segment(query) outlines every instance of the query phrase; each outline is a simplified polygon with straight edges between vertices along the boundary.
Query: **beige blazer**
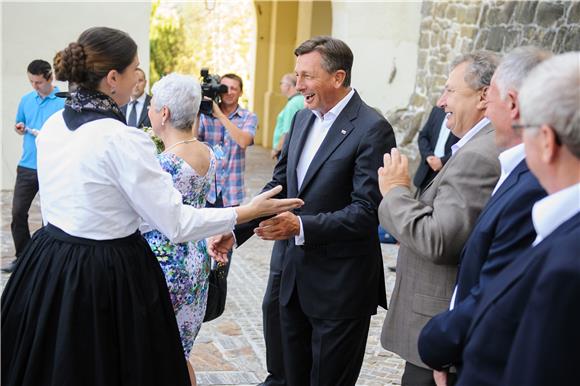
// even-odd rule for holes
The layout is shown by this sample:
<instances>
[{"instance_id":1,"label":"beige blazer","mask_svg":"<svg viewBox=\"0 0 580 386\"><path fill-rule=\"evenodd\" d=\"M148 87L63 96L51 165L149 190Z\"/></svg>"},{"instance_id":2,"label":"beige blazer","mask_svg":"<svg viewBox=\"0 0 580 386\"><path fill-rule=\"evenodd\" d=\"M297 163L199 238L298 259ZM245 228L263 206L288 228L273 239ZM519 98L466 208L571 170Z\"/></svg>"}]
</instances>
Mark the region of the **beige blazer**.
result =
<instances>
[{"instance_id":1,"label":"beige blazer","mask_svg":"<svg viewBox=\"0 0 580 386\"><path fill-rule=\"evenodd\" d=\"M384 348L396 353L406 360L418 366L427 367L420 359L417 347L419 333L430 318L448 308L456 279L458 262L461 251L480 213L490 196L500 174L499 154L494 142L494 129L489 123L454 154L419 198L415 199L409 189L400 187L391 190L383 199L379 208L379 218L382 226L390 232L400 243L397 265L395 286L381 334L381 342Z\"/></svg>"}]
</instances>

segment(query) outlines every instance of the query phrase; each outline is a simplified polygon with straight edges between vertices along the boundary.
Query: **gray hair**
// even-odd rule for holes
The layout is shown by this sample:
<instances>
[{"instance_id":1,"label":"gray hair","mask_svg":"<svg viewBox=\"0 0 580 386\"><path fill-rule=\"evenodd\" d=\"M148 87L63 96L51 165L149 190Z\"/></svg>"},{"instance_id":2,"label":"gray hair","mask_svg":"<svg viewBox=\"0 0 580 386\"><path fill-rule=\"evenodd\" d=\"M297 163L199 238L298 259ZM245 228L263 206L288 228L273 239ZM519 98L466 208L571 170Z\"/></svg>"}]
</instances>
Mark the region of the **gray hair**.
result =
<instances>
[{"instance_id":1,"label":"gray hair","mask_svg":"<svg viewBox=\"0 0 580 386\"><path fill-rule=\"evenodd\" d=\"M492 77L499 63L499 58L496 54L489 51L481 50L466 54L460 56L453 61L450 66L451 70L463 63L468 63L464 79L465 81L472 89L477 90L490 85Z\"/></svg>"},{"instance_id":2,"label":"gray hair","mask_svg":"<svg viewBox=\"0 0 580 386\"><path fill-rule=\"evenodd\" d=\"M540 126L545 124L551 127L555 132L563 145L567 146L576 158L580 158L580 52L570 52L552 57L545 61L532 70L523 83L519 94L520 108L523 122L530 126Z\"/></svg>"},{"instance_id":3,"label":"gray hair","mask_svg":"<svg viewBox=\"0 0 580 386\"><path fill-rule=\"evenodd\" d=\"M527 46L517 48L505 55L495 73L495 81L497 85L501 99L505 100L508 90L512 90L519 91L523 81L532 69L545 60L553 56L551 52L534 46Z\"/></svg>"},{"instance_id":4,"label":"gray hair","mask_svg":"<svg viewBox=\"0 0 580 386\"><path fill-rule=\"evenodd\" d=\"M170 122L175 129L187 131L191 129L194 123L198 113L201 100L201 88L199 83L194 77L173 73L165 76L153 85L152 90L152 101L158 113L165 105L170 112Z\"/></svg>"},{"instance_id":5,"label":"gray hair","mask_svg":"<svg viewBox=\"0 0 580 386\"><path fill-rule=\"evenodd\" d=\"M288 73L283 75L283 79L287 81L294 87L296 86L297 80L296 75L293 73Z\"/></svg>"}]
</instances>

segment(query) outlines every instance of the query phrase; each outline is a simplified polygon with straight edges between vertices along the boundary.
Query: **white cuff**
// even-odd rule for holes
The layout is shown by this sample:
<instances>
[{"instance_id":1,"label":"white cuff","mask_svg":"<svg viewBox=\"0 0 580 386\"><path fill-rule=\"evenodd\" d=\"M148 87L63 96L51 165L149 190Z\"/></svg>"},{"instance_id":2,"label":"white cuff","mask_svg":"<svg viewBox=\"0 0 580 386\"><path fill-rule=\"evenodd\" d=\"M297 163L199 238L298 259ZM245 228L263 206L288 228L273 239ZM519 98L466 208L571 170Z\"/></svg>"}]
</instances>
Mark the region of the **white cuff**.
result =
<instances>
[{"instance_id":1,"label":"white cuff","mask_svg":"<svg viewBox=\"0 0 580 386\"><path fill-rule=\"evenodd\" d=\"M298 216L297 216L299 220L300 226L300 231L299 235L295 236L295 245L304 245L305 241L304 238L304 234L303 225L300 217Z\"/></svg>"}]
</instances>

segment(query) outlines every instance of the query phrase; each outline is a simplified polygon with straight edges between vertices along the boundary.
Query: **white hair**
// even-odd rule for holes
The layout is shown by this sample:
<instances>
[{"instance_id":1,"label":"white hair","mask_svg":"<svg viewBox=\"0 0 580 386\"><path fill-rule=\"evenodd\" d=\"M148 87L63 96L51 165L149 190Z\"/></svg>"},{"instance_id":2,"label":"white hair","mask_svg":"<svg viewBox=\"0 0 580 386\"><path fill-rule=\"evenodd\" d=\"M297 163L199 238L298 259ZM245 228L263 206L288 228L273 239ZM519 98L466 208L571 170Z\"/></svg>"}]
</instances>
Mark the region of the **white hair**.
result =
<instances>
[{"instance_id":1,"label":"white hair","mask_svg":"<svg viewBox=\"0 0 580 386\"><path fill-rule=\"evenodd\" d=\"M194 77L172 73L165 76L153 85L152 90L152 99L157 112L158 112L165 106L170 112L170 118L169 120L173 127L179 130L190 130L194 123L198 113L201 100L201 88L199 83Z\"/></svg>"},{"instance_id":2,"label":"white hair","mask_svg":"<svg viewBox=\"0 0 580 386\"><path fill-rule=\"evenodd\" d=\"M570 52L555 56L541 63L533 69L523 83L519 94L520 108L523 122L528 126L535 126L548 125L553 129L561 141L576 157L580 159L580 52Z\"/></svg>"},{"instance_id":3,"label":"white hair","mask_svg":"<svg viewBox=\"0 0 580 386\"><path fill-rule=\"evenodd\" d=\"M519 91L523 81L530 71L540 63L545 60L551 57L552 53L546 50L532 46L527 46L514 49L504 56L495 72L495 82L498 88L501 100L505 100L508 90L512 90Z\"/></svg>"}]
</instances>

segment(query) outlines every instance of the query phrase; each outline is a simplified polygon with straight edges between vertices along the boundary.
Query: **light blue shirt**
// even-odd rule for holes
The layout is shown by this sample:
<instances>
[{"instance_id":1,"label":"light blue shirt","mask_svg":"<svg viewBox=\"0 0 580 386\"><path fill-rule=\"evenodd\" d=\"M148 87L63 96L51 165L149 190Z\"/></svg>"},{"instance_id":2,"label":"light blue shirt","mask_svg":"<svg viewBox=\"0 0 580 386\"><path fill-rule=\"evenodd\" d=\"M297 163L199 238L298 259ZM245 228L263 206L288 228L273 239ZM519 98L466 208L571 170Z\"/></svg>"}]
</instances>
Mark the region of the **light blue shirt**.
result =
<instances>
[{"instance_id":1,"label":"light blue shirt","mask_svg":"<svg viewBox=\"0 0 580 386\"><path fill-rule=\"evenodd\" d=\"M41 98L37 92L33 91L23 96L19 105L16 117L16 123L22 122L28 128L40 131L46 120L54 113L64 108L65 99L57 97L55 93L59 92L58 87L54 87L53 92L44 98ZM23 147L22 156L18 165L24 167L32 169L37 169L36 137L27 131L23 136Z\"/></svg>"},{"instance_id":2,"label":"light blue shirt","mask_svg":"<svg viewBox=\"0 0 580 386\"><path fill-rule=\"evenodd\" d=\"M449 137L450 131L450 130L447 126L447 117L446 115L441 125L440 131L439 134L434 151L434 155L439 158L440 158L444 157L445 153L445 145Z\"/></svg>"}]
</instances>

